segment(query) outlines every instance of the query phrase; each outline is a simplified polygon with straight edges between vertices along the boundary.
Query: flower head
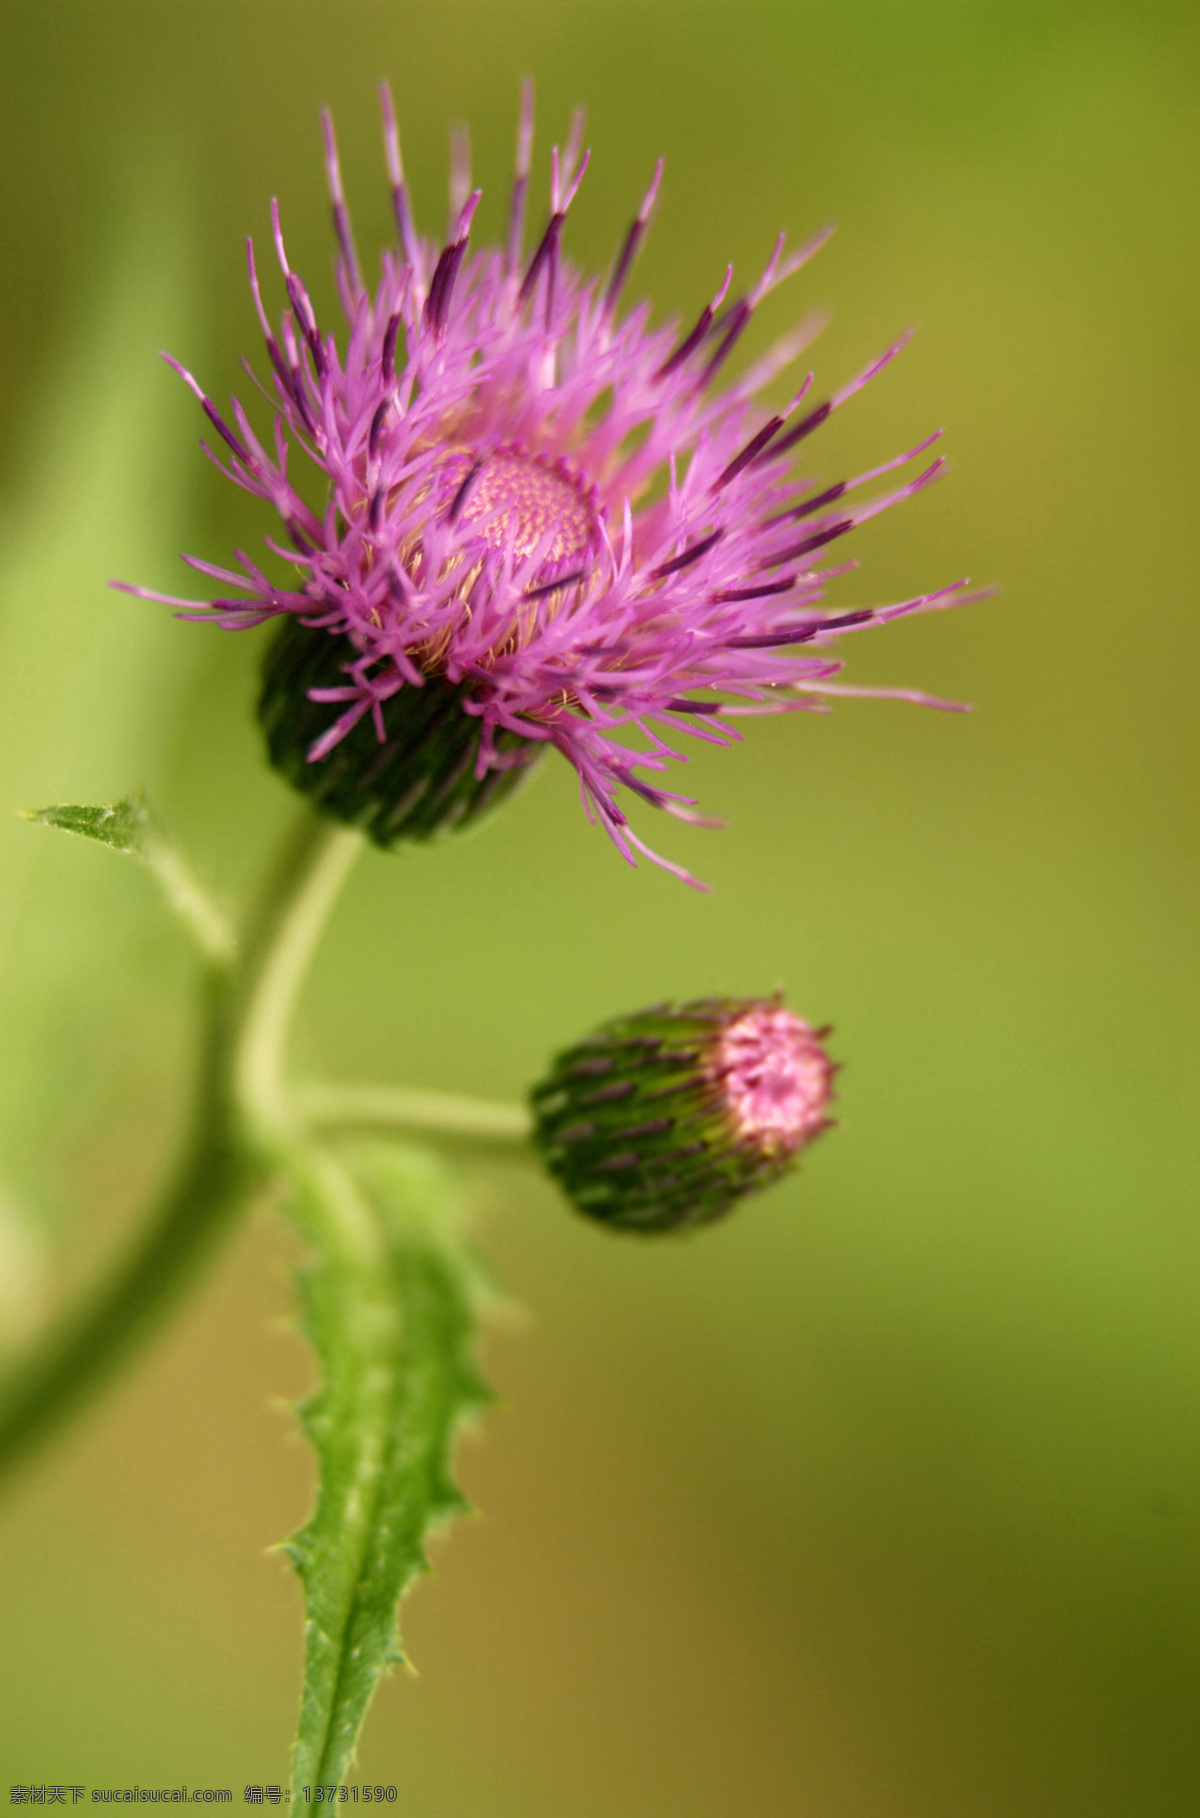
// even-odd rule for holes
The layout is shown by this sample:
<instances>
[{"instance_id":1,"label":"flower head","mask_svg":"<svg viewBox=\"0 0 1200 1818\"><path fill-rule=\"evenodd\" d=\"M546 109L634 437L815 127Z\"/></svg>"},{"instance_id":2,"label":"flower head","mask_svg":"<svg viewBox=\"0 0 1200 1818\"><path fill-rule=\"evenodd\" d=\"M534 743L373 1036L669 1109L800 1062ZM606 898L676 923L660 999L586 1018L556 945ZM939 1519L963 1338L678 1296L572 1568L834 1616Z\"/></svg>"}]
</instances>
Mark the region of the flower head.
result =
<instances>
[{"instance_id":1,"label":"flower head","mask_svg":"<svg viewBox=\"0 0 1200 1818\"><path fill-rule=\"evenodd\" d=\"M283 620L266 672L262 713L275 763L333 813L363 824L383 844L473 817L553 745L578 770L585 804L627 858L648 851L626 820L620 790L690 820L694 804L660 785L684 734L722 745L737 739L737 715L820 707L839 691L928 699L904 690L838 689L834 636L960 600L962 584L881 608L831 612L819 553L850 529L935 479L941 459L866 504L850 502L857 490L920 456L937 437L855 478L807 494L789 472L794 449L896 354L900 341L833 396L813 402L810 373L779 411L758 404L758 394L797 358L816 329L805 323L732 385L715 385L759 303L818 250L826 230L786 257L782 237L754 287L734 295L729 270L691 327L653 326L645 304L622 313L623 291L658 193L660 165L606 281L584 278L560 254L563 225L587 167L578 120L564 152L553 151L549 220L530 257L522 249L532 136L531 96L524 94L508 237L504 248L472 253L467 240L478 202L461 146L453 165L451 230L440 248L414 231L390 96L383 88L385 142L399 238L373 291L365 285L349 223L331 122L325 117L326 157L339 250L337 280L349 330L344 350L318 326L309 294L288 263L276 209L275 244L289 302L276 331L263 306L251 247L250 282L273 372L274 433L268 448L236 399L227 420L181 367L226 448L223 472L277 510L287 545L268 544L299 576L282 586L244 555L236 572L188 559L224 591L209 602L167 601L231 629ZM316 466L326 497L313 509L288 470L294 450Z\"/></svg>"},{"instance_id":2,"label":"flower head","mask_svg":"<svg viewBox=\"0 0 1200 1818\"><path fill-rule=\"evenodd\" d=\"M828 1030L815 1031L778 1001L712 998L673 1007L665 1004L612 1022L556 1058L547 1077L532 1092L536 1143L548 1167L580 1211L616 1228L649 1233L685 1229L711 1222L728 1212L739 1197L779 1179L802 1148L828 1127L834 1068L821 1043Z\"/></svg>"}]
</instances>

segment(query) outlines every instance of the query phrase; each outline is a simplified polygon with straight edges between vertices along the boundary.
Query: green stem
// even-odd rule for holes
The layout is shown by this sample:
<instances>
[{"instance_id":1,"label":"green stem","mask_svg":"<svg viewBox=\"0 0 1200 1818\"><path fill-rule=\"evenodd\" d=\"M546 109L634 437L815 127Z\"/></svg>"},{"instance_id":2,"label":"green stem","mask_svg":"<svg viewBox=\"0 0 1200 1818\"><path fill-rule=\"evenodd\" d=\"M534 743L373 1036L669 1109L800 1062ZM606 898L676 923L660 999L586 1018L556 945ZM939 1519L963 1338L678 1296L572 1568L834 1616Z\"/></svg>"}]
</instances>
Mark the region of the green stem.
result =
<instances>
[{"instance_id":1,"label":"green stem","mask_svg":"<svg viewBox=\"0 0 1200 1818\"><path fill-rule=\"evenodd\" d=\"M379 1258L379 1235L375 1221L335 1154L311 1139L288 1091L285 1073L286 1040L295 1003L329 915L364 842L359 832L342 828L326 838L308 866L302 891L279 894L280 912L265 936L265 958L255 991L241 1023L233 1070L235 1094L249 1143L267 1165L282 1172L293 1187L293 1208L303 1229L324 1249L355 1267L373 1267Z\"/></svg>"},{"instance_id":2,"label":"green stem","mask_svg":"<svg viewBox=\"0 0 1200 1818\"><path fill-rule=\"evenodd\" d=\"M430 1090L365 1085L351 1086L322 1084L305 1087L296 1094L297 1110L311 1128L326 1130L402 1129L445 1137L468 1146L520 1155L529 1152L532 1119L527 1108L517 1103L484 1100Z\"/></svg>"},{"instance_id":3,"label":"green stem","mask_svg":"<svg viewBox=\"0 0 1200 1818\"><path fill-rule=\"evenodd\" d=\"M301 885L274 890L267 913L251 940L260 957L237 1033L234 1060L234 1092L249 1126L249 1135L269 1152L300 1133L303 1127L290 1103L284 1077L284 1056L287 1034L297 998L325 924L364 842L359 832L318 821L315 839L301 840L285 858L282 869L288 881L297 877Z\"/></svg>"},{"instance_id":4,"label":"green stem","mask_svg":"<svg viewBox=\"0 0 1200 1818\"><path fill-rule=\"evenodd\" d=\"M237 957L237 936L227 916L201 885L177 848L157 834L155 829L146 839L143 856L169 903L195 943L206 964L219 971L231 968Z\"/></svg>"},{"instance_id":5,"label":"green stem","mask_svg":"<svg viewBox=\"0 0 1200 1818\"><path fill-rule=\"evenodd\" d=\"M286 1027L317 939L361 842L360 838L306 812L260 897L237 955L210 947L205 965L203 1046L190 1129L180 1163L139 1240L96 1290L63 1315L0 1387L0 1474L8 1470L93 1392L140 1343L183 1290L279 1155L279 1143L290 1120L282 1087L281 1060Z\"/></svg>"}]
</instances>

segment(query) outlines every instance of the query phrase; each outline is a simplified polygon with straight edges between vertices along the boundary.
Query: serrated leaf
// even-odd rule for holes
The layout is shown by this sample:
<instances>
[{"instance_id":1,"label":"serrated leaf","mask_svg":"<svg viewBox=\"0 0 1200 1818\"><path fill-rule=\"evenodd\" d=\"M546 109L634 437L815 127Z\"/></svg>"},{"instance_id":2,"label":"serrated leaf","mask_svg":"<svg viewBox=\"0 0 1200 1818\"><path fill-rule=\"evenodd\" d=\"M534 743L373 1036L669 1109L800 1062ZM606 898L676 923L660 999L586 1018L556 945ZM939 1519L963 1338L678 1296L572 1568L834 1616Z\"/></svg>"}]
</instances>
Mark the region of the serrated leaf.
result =
<instances>
[{"instance_id":1,"label":"serrated leaf","mask_svg":"<svg viewBox=\"0 0 1200 1818\"><path fill-rule=\"evenodd\" d=\"M126 798L115 804L99 806L61 805L27 812L26 818L35 823L53 826L65 831L103 843L119 851L146 858L153 833L153 824L145 802L135 798Z\"/></svg>"},{"instance_id":2,"label":"serrated leaf","mask_svg":"<svg viewBox=\"0 0 1200 1818\"><path fill-rule=\"evenodd\" d=\"M366 1214L378 1238L377 1244L320 1244L320 1254L301 1276L305 1327L321 1361L323 1385L300 1412L305 1430L318 1456L319 1484L316 1512L286 1547L304 1586L306 1606L305 1680L294 1764L294 1785L339 1784L348 1769L371 1696L384 1670L404 1658L398 1634L398 1606L407 1587L427 1566L426 1544L431 1531L467 1506L451 1476L451 1456L458 1428L489 1399L473 1359L480 1276L456 1233L458 1189L445 1163L421 1150L389 1144L325 1154L325 1167L299 1183L301 1201L315 1192L342 1197L342 1214ZM300 1207L307 1234L318 1241L315 1220Z\"/></svg>"}]
</instances>

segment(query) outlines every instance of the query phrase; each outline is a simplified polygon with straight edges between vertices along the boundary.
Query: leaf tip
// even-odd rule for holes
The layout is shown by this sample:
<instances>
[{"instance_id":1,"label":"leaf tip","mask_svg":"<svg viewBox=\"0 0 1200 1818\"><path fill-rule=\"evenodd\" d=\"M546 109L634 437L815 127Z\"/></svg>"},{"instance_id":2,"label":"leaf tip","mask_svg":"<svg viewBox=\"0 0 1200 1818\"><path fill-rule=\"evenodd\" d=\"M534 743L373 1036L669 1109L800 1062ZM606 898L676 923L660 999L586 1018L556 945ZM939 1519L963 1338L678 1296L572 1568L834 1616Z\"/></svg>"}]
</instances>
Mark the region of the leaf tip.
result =
<instances>
[{"instance_id":1,"label":"leaf tip","mask_svg":"<svg viewBox=\"0 0 1200 1818\"><path fill-rule=\"evenodd\" d=\"M35 810L19 810L20 817L33 823L45 825L105 844L116 850L144 856L153 825L148 808L142 796L128 796L116 803L98 805L84 804L57 804Z\"/></svg>"}]
</instances>

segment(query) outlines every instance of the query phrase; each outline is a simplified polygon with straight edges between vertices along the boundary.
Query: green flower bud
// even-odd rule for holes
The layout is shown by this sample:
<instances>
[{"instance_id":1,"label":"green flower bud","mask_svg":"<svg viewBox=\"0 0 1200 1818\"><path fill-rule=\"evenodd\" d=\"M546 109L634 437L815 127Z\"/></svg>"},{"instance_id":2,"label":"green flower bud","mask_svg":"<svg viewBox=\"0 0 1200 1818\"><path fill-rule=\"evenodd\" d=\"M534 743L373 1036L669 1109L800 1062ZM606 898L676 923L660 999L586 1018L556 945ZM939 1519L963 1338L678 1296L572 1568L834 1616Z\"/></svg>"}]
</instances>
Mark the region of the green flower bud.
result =
<instances>
[{"instance_id":1,"label":"green flower bud","mask_svg":"<svg viewBox=\"0 0 1200 1818\"><path fill-rule=\"evenodd\" d=\"M579 1211L617 1229L647 1233L689 1229L721 1218L742 1195L772 1183L788 1170L799 1151L826 1127L834 1070L817 1033L774 1000L716 998L652 1008L605 1024L595 1034L557 1056L547 1077L533 1089L534 1140L547 1166Z\"/></svg>"}]
</instances>

